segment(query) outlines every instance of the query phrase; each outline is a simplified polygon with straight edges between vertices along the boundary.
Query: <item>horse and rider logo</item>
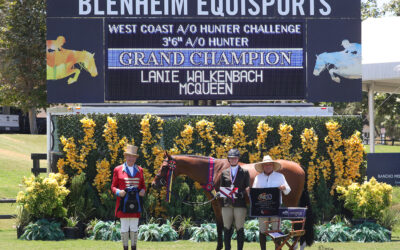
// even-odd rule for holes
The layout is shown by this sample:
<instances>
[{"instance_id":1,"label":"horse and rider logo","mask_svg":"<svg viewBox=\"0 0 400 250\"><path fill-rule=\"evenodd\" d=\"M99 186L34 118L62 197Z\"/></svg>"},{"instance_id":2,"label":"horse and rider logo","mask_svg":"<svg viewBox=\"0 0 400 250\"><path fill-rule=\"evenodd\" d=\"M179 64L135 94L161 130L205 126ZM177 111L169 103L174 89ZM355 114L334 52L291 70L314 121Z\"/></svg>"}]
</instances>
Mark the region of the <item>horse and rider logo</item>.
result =
<instances>
[{"instance_id":1,"label":"horse and rider logo","mask_svg":"<svg viewBox=\"0 0 400 250\"><path fill-rule=\"evenodd\" d=\"M346 39L342 41L343 51L333 52L330 53L326 52L317 55L315 66L313 73L315 76L319 76L325 69L330 73L331 79L335 82L340 83L341 81L340 77L351 79L361 79L362 68L361 59L361 45L358 43L351 43Z\"/></svg>"},{"instance_id":2,"label":"horse and rider logo","mask_svg":"<svg viewBox=\"0 0 400 250\"><path fill-rule=\"evenodd\" d=\"M258 196L258 200L262 201L271 200L272 200L272 194L262 193Z\"/></svg>"},{"instance_id":3,"label":"horse and rider logo","mask_svg":"<svg viewBox=\"0 0 400 250\"><path fill-rule=\"evenodd\" d=\"M77 81L82 69L86 70L92 77L96 77L98 74L94 58L94 52L93 54L85 50L81 51L71 50L63 48L63 46L66 41L65 37L60 36L55 40L47 40L46 43L47 72L47 80L57 80L65 78L70 76L67 81L68 84L71 84Z\"/></svg>"}]
</instances>

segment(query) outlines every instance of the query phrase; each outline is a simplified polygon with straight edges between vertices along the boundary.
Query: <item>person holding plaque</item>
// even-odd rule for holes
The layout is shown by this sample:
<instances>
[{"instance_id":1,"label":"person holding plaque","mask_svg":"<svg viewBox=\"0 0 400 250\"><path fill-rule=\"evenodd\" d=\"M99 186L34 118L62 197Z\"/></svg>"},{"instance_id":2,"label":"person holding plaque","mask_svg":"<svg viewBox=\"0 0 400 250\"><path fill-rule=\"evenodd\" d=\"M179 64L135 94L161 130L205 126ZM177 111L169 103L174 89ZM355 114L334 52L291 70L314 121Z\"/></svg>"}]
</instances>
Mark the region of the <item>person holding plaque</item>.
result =
<instances>
[{"instance_id":1,"label":"person holding plaque","mask_svg":"<svg viewBox=\"0 0 400 250\"><path fill-rule=\"evenodd\" d=\"M231 166L223 171L222 170L221 179L220 192L223 198L222 201L222 213L224 228L224 242L226 250L231 250L231 237L233 232L232 223L235 222L235 227L237 231L237 249L239 250L243 249L244 241L244 224L247 211L245 198L246 194L249 195L250 177L248 171L239 166L240 153L238 149L231 149L228 153L228 160Z\"/></svg>"},{"instance_id":2,"label":"person holding plaque","mask_svg":"<svg viewBox=\"0 0 400 250\"><path fill-rule=\"evenodd\" d=\"M128 250L129 235L131 239L131 246L132 250L136 250L139 218L142 211L141 197L145 195L146 190L143 172L143 169L139 166L135 164L139 155L137 153L139 147L132 145L127 145L124 155L126 160L127 161L123 164L114 168L113 177L111 188L112 192L117 196L115 212L116 217L120 218L121 224L121 238L124 250Z\"/></svg>"},{"instance_id":3,"label":"person holding plaque","mask_svg":"<svg viewBox=\"0 0 400 250\"><path fill-rule=\"evenodd\" d=\"M252 187L255 188L272 188L277 187L285 195L289 194L291 190L283 174L276 172L281 169L280 163L275 161L268 155L266 155L261 162L256 163L255 166L256 171L260 173L256 176ZM271 221L279 221L279 217L259 217L259 236L260 246L262 250L266 250L266 238L267 224L264 222ZM279 222L275 222L271 225L273 230L277 230ZM282 203L282 201L279 202Z\"/></svg>"}]
</instances>

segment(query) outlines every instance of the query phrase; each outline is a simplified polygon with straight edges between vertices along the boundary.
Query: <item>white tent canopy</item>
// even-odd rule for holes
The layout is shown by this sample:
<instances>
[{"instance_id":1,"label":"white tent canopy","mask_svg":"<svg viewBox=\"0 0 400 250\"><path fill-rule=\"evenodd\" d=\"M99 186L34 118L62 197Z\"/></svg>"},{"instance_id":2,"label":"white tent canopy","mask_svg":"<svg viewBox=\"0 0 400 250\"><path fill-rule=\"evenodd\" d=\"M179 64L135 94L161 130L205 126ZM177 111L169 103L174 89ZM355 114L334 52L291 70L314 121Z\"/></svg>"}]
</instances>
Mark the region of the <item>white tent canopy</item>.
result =
<instances>
[{"instance_id":1,"label":"white tent canopy","mask_svg":"<svg viewBox=\"0 0 400 250\"><path fill-rule=\"evenodd\" d=\"M370 152L374 152L374 118L373 95L375 91L391 93L400 93L400 34L399 30L400 24L400 17L384 17L380 18L370 18L362 22L362 87L363 91L368 91L369 107L369 111L370 145Z\"/></svg>"}]
</instances>

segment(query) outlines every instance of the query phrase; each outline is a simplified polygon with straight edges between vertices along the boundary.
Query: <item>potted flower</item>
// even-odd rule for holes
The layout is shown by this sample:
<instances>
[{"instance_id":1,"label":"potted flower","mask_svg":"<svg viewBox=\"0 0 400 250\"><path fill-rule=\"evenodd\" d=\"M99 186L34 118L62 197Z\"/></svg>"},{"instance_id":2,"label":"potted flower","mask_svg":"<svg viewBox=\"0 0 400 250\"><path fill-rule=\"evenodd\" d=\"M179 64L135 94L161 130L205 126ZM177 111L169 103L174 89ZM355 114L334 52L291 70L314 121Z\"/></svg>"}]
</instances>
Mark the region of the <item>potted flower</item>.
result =
<instances>
[{"instance_id":1,"label":"potted flower","mask_svg":"<svg viewBox=\"0 0 400 250\"><path fill-rule=\"evenodd\" d=\"M344 207L352 211L355 220L362 223L367 221L371 221L375 223L377 219L381 218L383 216L384 210L390 207L392 198L392 186L385 183L381 183L377 181L373 176L370 181L366 181L362 184L354 183L346 187L338 186L336 189L340 196L338 197L344 201Z\"/></svg>"},{"instance_id":2,"label":"potted flower","mask_svg":"<svg viewBox=\"0 0 400 250\"><path fill-rule=\"evenodd\" d=\"M90 220L85 229L85 234L87 238L88 236L88 238L92 236L93 236L94 232L94 229L95 225L100 221L96 218L91 220Z\"/></svg>"},{"instance_id":3,"label":"potted flower","mask_svg":"<svg viewBox=\"0 0 400 250\"><path fill-rule=\"evenodd\" d=\"M63 229L65 236L66 239L78 239L79 237L79 227L77 227L78 222L79 222L77 217L68 217L70 218L65 218L66 222L67 222L66 227L63 228Z\"/></svg>"},{"instance_id":4,"label":"potted flower","mask_svg":"<svg viewBox=\"0 0 400 250\"><path fill-rule=\"evenodd\" d=\"M390 231L389 235L391 238L391 232L392 230L395 226L400 224L400 211L395 210L397 209L390 208L388 208L384 210L382 217L381 216L378 220L378 224L384 227Z\"/></svg>"},{"instance_id":5,"label":"potted flower","mask_svg":"<svg viewBox=\"0 0 400 250\"><path fill-rule=\"evenodd\" d=\"M190 218L184 218L181 222L179 228L178 227L178 232L180 236L183 240L187 240L190 239L191 236L190 231L191 227L195 226L194 225Z\"/></svg>"},{"instance_id":6,"label":"potted flower","mask_svg":"<svg viewBox=\"0 0 400 250\"><path fill-rule=\"evenodd\" d=\"M29 214L23 206L19 205L18 205L16 210L16 214L14 217L16 221L17 236L18 240L20 237L24 232L24 228L29 224L30 220L30 216Z\"/></svg>"}]
</instances>

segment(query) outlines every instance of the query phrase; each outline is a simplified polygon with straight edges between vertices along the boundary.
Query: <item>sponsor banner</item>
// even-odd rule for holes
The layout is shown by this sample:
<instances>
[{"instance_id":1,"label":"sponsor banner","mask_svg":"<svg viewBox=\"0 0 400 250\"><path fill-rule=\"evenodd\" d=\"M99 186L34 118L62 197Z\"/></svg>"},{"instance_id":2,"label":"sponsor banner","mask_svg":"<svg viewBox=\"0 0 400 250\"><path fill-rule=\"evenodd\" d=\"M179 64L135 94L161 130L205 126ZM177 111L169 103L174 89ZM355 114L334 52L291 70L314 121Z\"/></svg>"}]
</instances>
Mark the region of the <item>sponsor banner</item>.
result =
<instances>
[{"instance_id":1,"label":"sponsor banner","mask_svg":"<svg viewBox=\"0 0 400 250\"><path fill-rule=\"evenodd\" d=\"M214 1L200 0L53 0L47 2L47 37L46 46L48 103L90 103L114 101L157 100L307 100L312 102L323 101L359 101L361 97L361 34L360 1L332 0L218 0Z\"/></svg>"},{"instance_id":2,"label":"sponsor banner","mask_svg":"<svg viewBox=\"0 0 400 250\"><path fill-rule=\"evenodd\" d=\"M281 191L277 188L250 188L250 216L255 217L264 217L279 216L279 210L281 198Z\"/></svg>"},{"instance_id":3,"label":"sponsor banner","mask_svg":"<svg viewBox=\"0 0 400 250\"><path fill-rule=\"evenodd\" d=\"M180 17L205 18L209 17L234 18L242 17L247 18L267 17L292 18L325 18L329 17L334 18L360 18L360 1L336 0L305 0L301 1L297 0L217 0L213 1L207 0L67 0L52 0L47 2L47 13L48 17L128 17L132 18L149 17Z\"/></svg>"},{"instance_id":4,"label":"sponsor banner","mask_svg":"<svg viewBox=\"0 0 400 250\"><path fill-rule=\"evenodd\" d=\"M400 186L400 170L399 166L400 158L400 153L367 153L367 173L368 179L374 176L376 180L380 182L384 182L388 184L396 186Z\"/></svg>"},{"instance_id":5,"label":"sponsor banner","mask_svg":"<svg viewBox=\"0 0 400 250\"><path fill-rule=\"evenodd\" d=\"M46 46L47 68L47 98L49 103L98 103L104 102L104 69L103 36L102 32L89 32L103 29L103 24L102 20L88 19L76 19L67 18L63 19L47 19L47 35Z\"/></svg>"},{"instance_id":6,"label":"sponsor banner","mask_svg":"<svg viewBox=\"0 0 400 250\"><path fill-rule=\"evenodd\" d=\"M307 208L299 207L280 207L279 210L279 216L280 218L291 219L296 219L305 218L306 216L306 212Z\"/></svg>"},{"instance_id":7,"label":"sponsor banner","mask_svg":"<svg viewBox=\"0 0 400 250\"><path fill-rule=\"evenodd\" d=\"M300 22L223 22L216 24L212 22L196 21L187 22L179 21L169 23L153 21L129 22L125 20L116 21L112 20L106 24L107 39L106 100L141 100L224 99L298 99L305 98L304 48L304 25Z\"/></svg>"},{"instance_id":8,"label":"sponsor banner","mask_svg":"<svg viewBox=\"0 0 400 250\"><path fill-rule=\"evenodd\" d=\"M308 61L307 74L307 100L311 102L319 102L323 101L336 102L361 101L362 96L361 92L362 82L361 43L361 22L357 20L307 20L308 37L307 52Z\"/></svg>"}]
</instances>

